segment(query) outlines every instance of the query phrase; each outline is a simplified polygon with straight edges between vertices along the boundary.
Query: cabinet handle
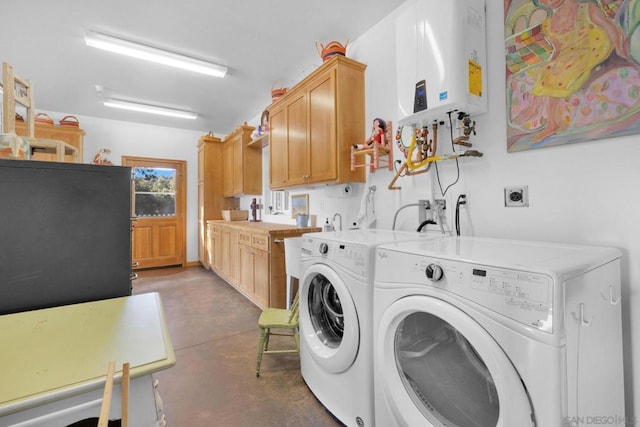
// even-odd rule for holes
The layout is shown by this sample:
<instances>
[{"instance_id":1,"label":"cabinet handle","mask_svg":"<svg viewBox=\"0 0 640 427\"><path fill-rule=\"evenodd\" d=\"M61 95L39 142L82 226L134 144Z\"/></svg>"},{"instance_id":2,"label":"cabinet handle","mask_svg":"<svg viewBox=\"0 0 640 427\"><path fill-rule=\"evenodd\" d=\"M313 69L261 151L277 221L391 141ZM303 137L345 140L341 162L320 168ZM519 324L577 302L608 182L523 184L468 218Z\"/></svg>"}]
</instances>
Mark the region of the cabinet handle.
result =
<instances>
[{"instance_id":1,"label":"cabinet handle","mask_svg":"<svg viewBox=\"0 0 640 427\"><path fill-rule=\"evenodd\" d=\"M138 221L139 218L136 216L134 217L130 217L130 220L133 221Z\"/></svg>"},{"instance_id":2,"label":"cabinet handle","mask_svg":"<svg viewBox=\"0 0 640 427\"><path fill-rule=\"evenodd\" d=\"M132 262L131 266L133 267L137 267L139 266L139 262Z\"/></svg>"},{"instance_id":3,"label":"cabinet handle","mask_svg":"<svg viewBox=\"0 0 640 427\"><path fill-rule=\"evenodd\" d=\"M284 243L284 240L282 239L274 239L274 243L281 244L279 243Z\"/></svg>"},{"instance_id":4,"label":"cabinet handle","mask_svg":"<svg viewBox=\"0 0 640 427\"><path fill-rule=\"evenodd\" d=\"M138 279L138 275L137 273L133 273L131 274L130 275L130 280L134 280Z\"/></svg>"}]
</instances>

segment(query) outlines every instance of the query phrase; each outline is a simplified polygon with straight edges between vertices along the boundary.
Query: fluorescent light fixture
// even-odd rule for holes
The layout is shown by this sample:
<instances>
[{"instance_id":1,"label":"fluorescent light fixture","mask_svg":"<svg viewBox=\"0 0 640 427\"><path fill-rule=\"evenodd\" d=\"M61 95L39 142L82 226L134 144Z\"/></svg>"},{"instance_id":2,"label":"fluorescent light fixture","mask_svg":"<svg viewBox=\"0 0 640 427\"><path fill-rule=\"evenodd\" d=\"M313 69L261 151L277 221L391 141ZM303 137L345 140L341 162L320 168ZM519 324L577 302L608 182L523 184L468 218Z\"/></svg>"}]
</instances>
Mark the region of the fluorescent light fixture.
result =
<instances>
[{"instance_id":1,"label":"fluorescent light fixture","mask_svg":"<svg viewBox=\"0 0 640 427\"><path fill-rule=\"evenodd\" d=\"M217 77L224 77L227 71L227 67L178 54L139 44L126 40L96 32L88 31L85 36L85 41L87 45L93 47L165 65Z\"/></svg>"},{"instance_id":2,"label":"fluorescent light fixture","mask_svg":"<svg viewBox=\"0 0 640 427\"><path fill-rule=\"evenodd\" d=\"M195 113L163 107L153 106L149 105L113 99L105 99L103 102L105 106L122 109L166 116L188 119L195 119L199 116Z\"/></svg>"}]
</instances>

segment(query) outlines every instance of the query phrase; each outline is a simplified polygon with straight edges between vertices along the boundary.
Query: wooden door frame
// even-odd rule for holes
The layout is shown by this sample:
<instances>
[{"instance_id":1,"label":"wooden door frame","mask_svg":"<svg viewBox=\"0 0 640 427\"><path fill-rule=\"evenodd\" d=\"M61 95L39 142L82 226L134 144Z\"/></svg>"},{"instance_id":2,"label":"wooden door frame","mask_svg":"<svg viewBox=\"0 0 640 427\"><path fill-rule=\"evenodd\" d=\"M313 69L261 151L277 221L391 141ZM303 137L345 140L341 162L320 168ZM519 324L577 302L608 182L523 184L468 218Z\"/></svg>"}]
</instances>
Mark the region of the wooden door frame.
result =
<instances>
[{"instance_id":1,"label":"wooden door frame","mask_svg":"<svg viewBox=\"0 0 640 427\"><path fill-rule=\"evenodd\" d=\"M156 163L167 164L171 164L175 166L177 172L176 193L176 213L180 212L181 220L180 220L182 239L181 257L180 264L182 267L186 266L187 253L187 226L186 222L187 212L187 162L183 160L166 159L123 155L121 158L121 164L128 167L127 162L152 164ZM131 217L136 216L134 211L135 205L133 199L130 207L132 208ZM131 198L136 197L132 188ZM132 186L133 184L133 175L132 177ZM133 166L132 171L133 174Z\"/></svg>"}]
</instances>

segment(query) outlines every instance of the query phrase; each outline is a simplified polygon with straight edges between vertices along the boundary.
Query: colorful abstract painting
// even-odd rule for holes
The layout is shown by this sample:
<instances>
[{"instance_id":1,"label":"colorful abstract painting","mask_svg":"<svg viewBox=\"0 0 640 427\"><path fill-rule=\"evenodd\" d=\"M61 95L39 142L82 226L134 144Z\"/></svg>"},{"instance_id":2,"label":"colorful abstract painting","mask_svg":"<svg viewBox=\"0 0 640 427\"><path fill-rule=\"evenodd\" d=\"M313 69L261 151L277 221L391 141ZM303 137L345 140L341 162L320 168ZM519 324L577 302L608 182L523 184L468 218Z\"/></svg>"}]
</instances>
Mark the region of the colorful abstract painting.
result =
<instances>
[{"instance_id":1,"label":"colorful abstract painting","mask_svg":"<svg viewBox=\"0 0 640 427\"><path fill-rule=\"evenodd\" d=\"M512 152L571 143L640 133L640 5L640 0L504 0L507 114L507 151Z\"/></svg>"}]
</instances>

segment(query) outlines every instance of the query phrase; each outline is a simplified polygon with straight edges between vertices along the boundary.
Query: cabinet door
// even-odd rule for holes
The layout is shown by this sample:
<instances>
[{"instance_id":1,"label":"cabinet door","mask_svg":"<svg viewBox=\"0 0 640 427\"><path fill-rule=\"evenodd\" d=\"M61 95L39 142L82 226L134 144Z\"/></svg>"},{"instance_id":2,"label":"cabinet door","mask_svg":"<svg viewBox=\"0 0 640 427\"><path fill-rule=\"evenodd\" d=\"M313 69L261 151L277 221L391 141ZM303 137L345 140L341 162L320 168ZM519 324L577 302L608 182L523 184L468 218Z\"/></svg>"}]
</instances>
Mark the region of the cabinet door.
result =
<instances>
[{"instance_id":1,"label":"cabinet door","mask_svg":"<svg viewBox=\"0 0 640 427\"><path fill-rule=\"evenodd\" d=\"M212 227L201 220L199 220L199 245L198 250L199 256L199 260L205 268L210 269L211 267L211 261L209 257L210 252L209 248L212 231ZM199 184L198 186L199 192L204 186ZM201 231L204 230L204 233Z\"/></svg>"},{"instance_id":2,"label":"cabinet door","mask_svg":"<svg viewBox=\"0 0 640 427\"><path fill-rule=\"evenodd\" d=\"M286 106L287 114L287 161L286 165L288 178L287 185L294 185L306 183L309 177L309 156L308 137L307 114L307 102L306 93L302 93L299 97L291 100Z\"/></svg>"},{"instance_id":3,"label":"cabinet door","mask_svg":"<svg viewBox=\"0 0 640 427\"><path fill-rule=\"evenodd\" d=\"M256 301L261 307L270 307L270 303L269 299L270 295L270 284L269 261L269 253L261 250L255 250L254 267L254 293ZM277 284L273 284L273 286L277 286Z\"/></svg>"},{"instance_id":4,"label":"cabinet door","mask_svg":"<svg viewBox=\"0 0 640 427\"><path fill-rule=\"evenodd\" d=\"M234 144L230 143L226 143L223 148L223 193L226 197L234 195Z\"/></svg>"},{"instance_id":5,"label":"cabinet door","mask_svg":"<svg viewBox=\"0 0 640 427\"><path fill-rule=\"evenodd\" d=\"M208 265L214 269L218 270L220 267L220 233L219 228L213 225L208 225L207 242L207 261Z\"/></svg>"},{"instance_id":6,"label":"cabinet door","mask_svg":"<svg viewBox=\"0 0 640 427\"><path fill-rule=\"evenodd\" d=\"M218 231L213 233L213 241L211 247L213 250L213 254L209 257L212 261L213 268L218 271L221 269L221 261L222 257L221 250L222 252L221 239L221 233Z\"/></svg>"},{"instance_id":7,"label":"cabinet door","mask_svg":"<svg viewBox=\"0 0 640 427\"><path fill-rule=\"evenodd\" d=\"M249 246L243 245L239 245L240 271L239 286L242 291L249 296L253 296L254 283L255 273L254 268L255 260L254 249Z\"/></svg>"},{"instance_id":8,"label":"cabinet door","mask_svg":"<svg viewBox=\"0 0 640 427\"><path fill-rule=\"evenodd\" d=\"M244 174L249 171L244 171L243 158L243 145L242 140L236 140L233 145L233 163L232 161L233 168L231 172L233 179L233 194L244 194Z\"/></svg>"},{"instance_id":9,"label":"cabinet door","mask_svg":"<svg viewBox=\"0 0 640 427\"><path fill-rule=\"evenodd\" d=\"M221 238L221 265L220 270L222 274L225 278L230 278L231 266L231 259L230 255L231 245L231 229L223 227L220 234Z\"/></svg>"},{"instance_id":10,"label":"cabinet door","mask_svg":"<svg viewBox=\"0 0 640 427\"><path fill-rule=\"evenodd\" d=\"M286 112L282 107L270 113L270 121L269 160L270 188L275 189L281 188L285 185L287 178L287 172L285 168L287 157L287 127Z\"/></svg>"},{"instance_id":11,"label":"cabinet door","mask_svg":"<svg viewBox=\"0 0 640 427\"><path fill-rule=\"evenodd\" d=\"M308 182L319 182L337 179L337 169L336 154L337 150L336 137L336 122L335 69L312 82L308 91L309 107L309 160L310 164ZM357 140L352 143L359 143Z\"/></svg>"},{"instance_id":12,"label":"cabinet door","mask_svg":"<svg viewBox=\"0 0 640 427\"><path fill-rule=\"evenodd\" d=\"M198 209L198 258L205 268L210 269L210 265L208 255L208 235L210 232L209 227L203 217L203 209ZM204 203L204 190L205 186L203 181L198 181L198 206L202 206Z\"/></svg>"},{"instance_id":13,"label":"cabinet door","mask_svg":"<svg viewBox=\"0 0 640 427\"><path fill-rule=\"evenodd\" d=\"M237 284L239 280L239 273L240 269L239 262L239 252L238 230L233 229L229 231L229 262L230 266L229 271L229 279L232 284Z\"/></svg>"}]
</instances>

